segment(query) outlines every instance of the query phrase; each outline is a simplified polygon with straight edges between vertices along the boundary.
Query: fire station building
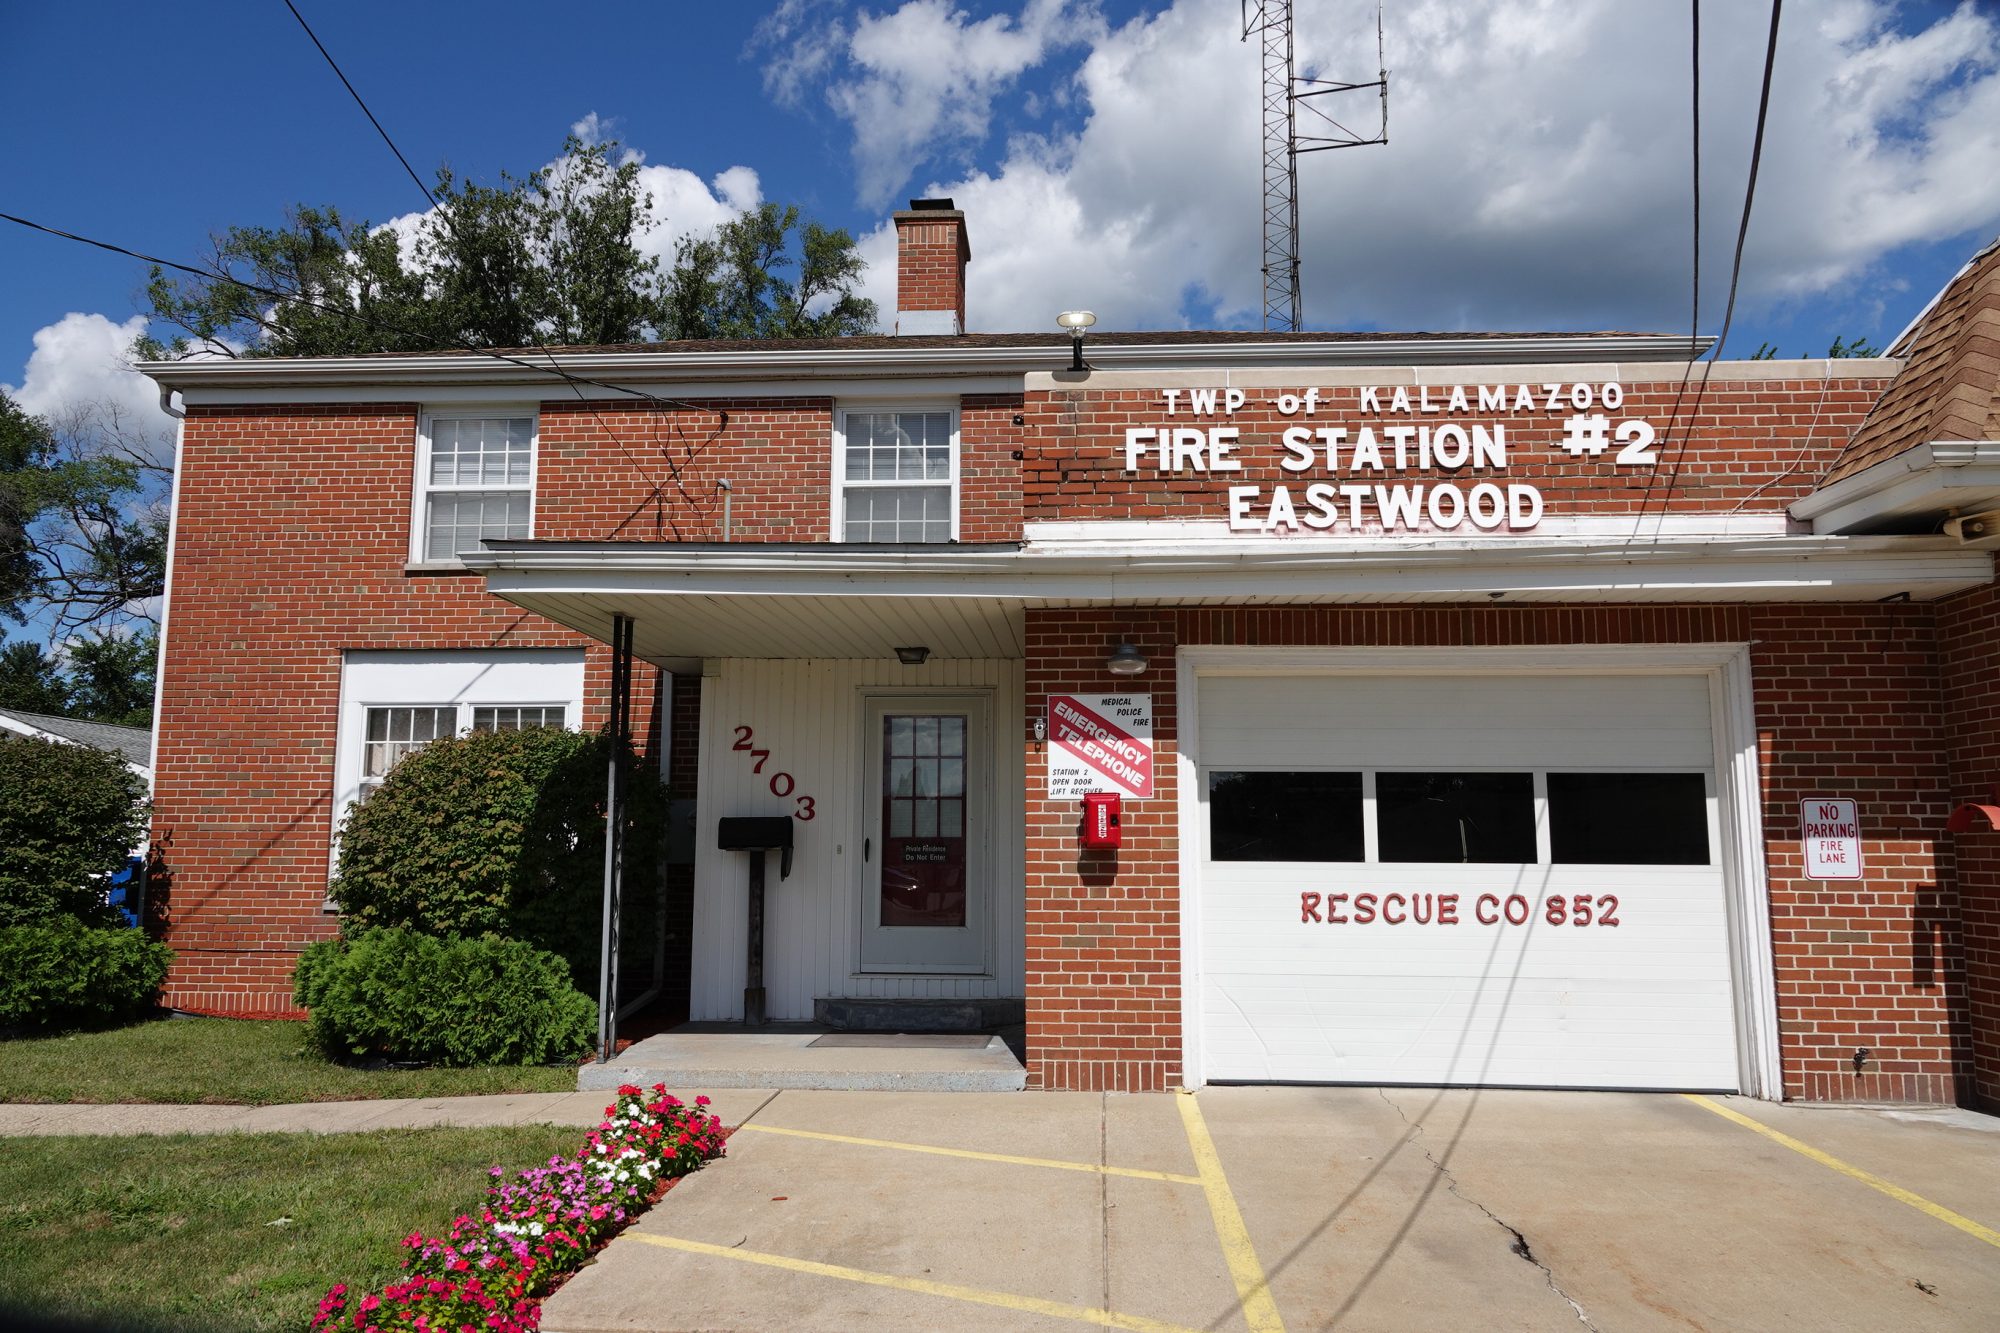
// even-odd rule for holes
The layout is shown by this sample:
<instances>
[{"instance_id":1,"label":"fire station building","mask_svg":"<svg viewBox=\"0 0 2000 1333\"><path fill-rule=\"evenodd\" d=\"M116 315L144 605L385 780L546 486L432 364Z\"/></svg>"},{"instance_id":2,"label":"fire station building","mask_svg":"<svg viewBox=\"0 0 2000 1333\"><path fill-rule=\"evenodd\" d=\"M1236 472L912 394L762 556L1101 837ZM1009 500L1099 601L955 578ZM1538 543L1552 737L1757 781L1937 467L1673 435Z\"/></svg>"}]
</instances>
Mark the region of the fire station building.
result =
<instances>
[{"instance_id":1,"label":"fire station building","mask_svg":"<svg viewBox=\"0 0 2000 1333\"><path fill-rule=\"evenodd\" d=\"M2000 589L2000 249L1977 256L1881 360L1695 362L1705 341L1637 334L968 333L965 216L929 199L902 213L896 333L848 339L147 364L183 413L158 727L155 828L173 872L161 913L177 958L167 1002L217 1013L286 1013L297 951L337 930L327 888L337 822L408 751L463 729L605 725L623 679L634 733L686 812L659 943L664 987L694 1021L745 1017L746 858L717 844L722 819L790 820L792 872L766 885L763 980L770 1019L809 1021L832 1005L932 999L1025 1016L1029 1087L1150 1090L1222 1080L1743 1091L1757 1097L2000 1104L2000 703Z\"/></svg>"}]
</instances>

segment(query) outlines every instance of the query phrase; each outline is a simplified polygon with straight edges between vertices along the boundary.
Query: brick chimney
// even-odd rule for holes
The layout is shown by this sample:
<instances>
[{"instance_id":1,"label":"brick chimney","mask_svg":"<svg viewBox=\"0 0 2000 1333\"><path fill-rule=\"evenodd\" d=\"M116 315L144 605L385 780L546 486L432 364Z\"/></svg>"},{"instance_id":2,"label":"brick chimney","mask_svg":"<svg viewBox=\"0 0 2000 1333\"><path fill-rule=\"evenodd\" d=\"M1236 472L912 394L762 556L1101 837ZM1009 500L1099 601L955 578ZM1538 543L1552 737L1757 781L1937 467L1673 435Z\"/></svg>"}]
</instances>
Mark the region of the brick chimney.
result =
<instances>
[{"instance_id":1,"label":"brick chimney","mask_svg":"<svg viewBox=\"0 0 2000 1333\"><path fill-rule=\"evenodd\" d=\"M895 332L900 335L927 334L959 334L965 331L965 269L970 253L963 213L955 208L950 198L912 200L909 209L893 214L898 244L898 287Z\"/></svg>"}]
</instances>

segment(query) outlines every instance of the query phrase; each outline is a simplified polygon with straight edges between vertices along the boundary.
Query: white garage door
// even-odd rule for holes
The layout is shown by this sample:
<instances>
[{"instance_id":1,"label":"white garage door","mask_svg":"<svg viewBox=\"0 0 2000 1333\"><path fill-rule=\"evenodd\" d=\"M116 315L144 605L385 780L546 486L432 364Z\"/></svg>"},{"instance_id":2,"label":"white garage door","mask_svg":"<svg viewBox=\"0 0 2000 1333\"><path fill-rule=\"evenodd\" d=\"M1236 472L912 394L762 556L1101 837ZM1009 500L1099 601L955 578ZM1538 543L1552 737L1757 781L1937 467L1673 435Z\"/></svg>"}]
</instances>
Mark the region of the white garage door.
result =
<instances>
[{"instance_id":1,"label":"white garage door","mask_svg":"<svg viewBox=\"0 0 2000 1333\"><path fill-rule=\"evenodd\" d=\"M1200 841L1199 954L1204 1072L1217 1080L1736 1090L1739 1078L1708 679L1704 676L1317 676L1203 676L1198 705L1198 786L1182 827Z\"/></svg>"}]
</instances>

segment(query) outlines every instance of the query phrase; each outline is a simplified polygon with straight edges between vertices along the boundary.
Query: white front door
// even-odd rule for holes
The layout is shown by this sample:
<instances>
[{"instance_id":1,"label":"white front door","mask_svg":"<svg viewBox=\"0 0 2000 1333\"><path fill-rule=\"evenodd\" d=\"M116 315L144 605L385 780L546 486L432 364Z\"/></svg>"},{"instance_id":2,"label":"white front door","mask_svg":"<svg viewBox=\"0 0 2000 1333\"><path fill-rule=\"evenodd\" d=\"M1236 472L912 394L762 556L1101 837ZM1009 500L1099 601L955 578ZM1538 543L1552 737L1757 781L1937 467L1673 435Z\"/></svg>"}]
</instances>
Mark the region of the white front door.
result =
<instances>
[{"instance_id":1,"label":"white front door","mask_svg":"<svg viewBox=\"0 0 2000 1333\"><path fill-rule=\"evenodd\" d=\"M866 712L860 915L860 963L862 972L975 974L986 970L986 933L991 912L984 776L989 767L987 702L983 697L917 696L869 698Z\"/></svg>"}]
</instances>

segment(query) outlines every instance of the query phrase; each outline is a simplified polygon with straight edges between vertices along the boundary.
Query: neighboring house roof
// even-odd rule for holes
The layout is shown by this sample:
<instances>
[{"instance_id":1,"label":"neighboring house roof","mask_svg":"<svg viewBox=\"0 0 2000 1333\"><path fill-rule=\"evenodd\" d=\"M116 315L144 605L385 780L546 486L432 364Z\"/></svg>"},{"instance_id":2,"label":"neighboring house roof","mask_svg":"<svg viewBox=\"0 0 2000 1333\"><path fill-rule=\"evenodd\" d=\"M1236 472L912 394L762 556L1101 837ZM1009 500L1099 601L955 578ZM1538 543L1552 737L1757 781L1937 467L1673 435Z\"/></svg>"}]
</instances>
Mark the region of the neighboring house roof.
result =
<instances>
[{"instance_id":1,"label":"neighboring house roof","mask_svg":"<svg viewBox=\"0 0 2000 1333\"><path fill-rule=\"evenodd\" d=\"M0 709L0 729L19 731L23 730L119 754L127 763L142 769L150 770L152 734L149 729L100 723L10 709ZM19 726L7 726L10 721Z\"/></svg>"},{"instance_id":2,"label":"neighboring house roof","mask_svg":"<svg viewBox=\"0 0 2000 1333\"><path fill-rule=\"evenodd\" d=\"M1888 352L1906 358L1905 365L1857 431L1820 485L1827 486L1916 446L1944 440L2000 440L2000 240L1975 255Z\"/></svg>"}]
</instances>

